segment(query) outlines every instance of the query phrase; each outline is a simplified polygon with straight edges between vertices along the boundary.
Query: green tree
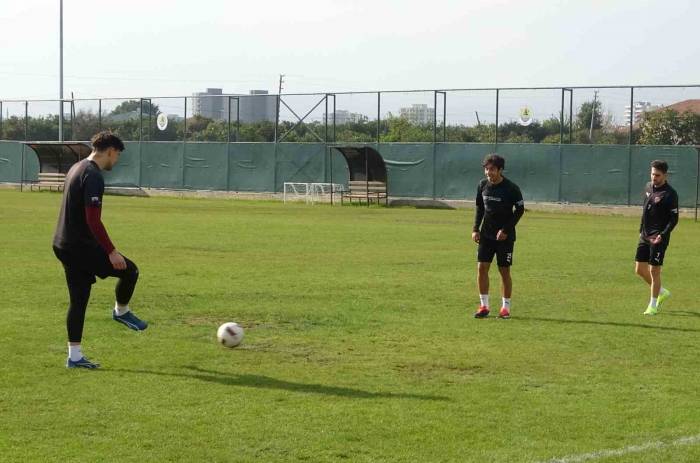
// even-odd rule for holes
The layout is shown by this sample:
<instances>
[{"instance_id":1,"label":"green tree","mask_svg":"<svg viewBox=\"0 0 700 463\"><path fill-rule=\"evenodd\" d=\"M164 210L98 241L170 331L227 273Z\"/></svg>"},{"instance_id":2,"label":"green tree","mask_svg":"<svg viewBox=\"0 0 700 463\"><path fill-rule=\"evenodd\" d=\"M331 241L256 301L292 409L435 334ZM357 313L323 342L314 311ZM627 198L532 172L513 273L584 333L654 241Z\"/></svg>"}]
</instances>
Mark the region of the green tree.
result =
<instances>
[{"instance_id":1,"label":"green tree","mask_svg":"<svg viewBox=\"0 0 700 463\"><path fill-rule=\"evenodd\" d=\"M77 140L90 140L94 134L99 131L100 122L97 114L90 110L79 110L75 115L74 120L68 122L69 127L72 131L72 139Z\"/></svg>"},{"instance_id":2,"label":"green tree","mask_svg":"<svg viewBox=\"0 0 700 463\"><path fill-rule=\"evenodd\" d=\"M386 132L382 134L380 138L382 142L429 142L433 140L433 135L432 126L415 124L411 123L407 118L389 116L385 121L387 126Z\"/></svg>"},{"instance_id":3,"label":"green tree","mask_svg":"<svg viewBox=\"0 0 700 463\"><path fill-rule=\"evenodd\" d=\"M600 100L584 102L580 107L576 116L575 128L581 130L586 129L590 129L592 115L593 117L593 129L599 129L602 127L604 119L602 109L602 105Z\"/></svg>"},{"instance_id":4,"label":"green tree","mask_svg":"<svg viewBox=\"0 0 700 463\"><path fill-rule=\"evenodd\" d=\"M25 118L17 116L12 116L3 120L2 131L0 138L6 140L25 140Z\"/></svg>"},{"instance_id":5,"label":"green tree","mask_svg":"<svg viewBox=\"0 0 700 463\"><path fill-rule=\"evenodd\" d=\"M128 100L121 103L111 111L110 115L115 115L133 113L140 113L141 109L141 100ZM158 105L149 103L149 100L145 100L143 106L143 112L144 116L149 114L153 116L157 115L160 111Z\"/></svg>"},{"instance_id":6,"label":"green tree","mask_svg":"<svg viewBox=\"0 0 700 463\"><path fill-rule=\"evenodd\" d=\"M700 144L700 114L696 114L692 112L688 111L681 114L674 110L669 109L646 113L644 119L640 125L640 130L639 143L651 145L695 145Z\"/></svg>"}]
</instances>

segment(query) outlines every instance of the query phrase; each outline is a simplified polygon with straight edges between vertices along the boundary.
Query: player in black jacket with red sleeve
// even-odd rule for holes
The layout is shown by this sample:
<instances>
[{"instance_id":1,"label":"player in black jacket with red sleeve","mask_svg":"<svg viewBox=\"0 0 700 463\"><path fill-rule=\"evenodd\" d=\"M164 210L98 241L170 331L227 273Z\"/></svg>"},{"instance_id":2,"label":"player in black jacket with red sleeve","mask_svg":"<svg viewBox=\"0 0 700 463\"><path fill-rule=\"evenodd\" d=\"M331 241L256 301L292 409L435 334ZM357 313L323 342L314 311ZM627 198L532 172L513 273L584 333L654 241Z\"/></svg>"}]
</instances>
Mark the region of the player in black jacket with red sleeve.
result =
<instances>
[{"instance_id":1,"label":"player in black jacket with red sleeve","mask_svg":"<svg viewBox=\"0 0 700 463\"><path fill-rule=\"evenodd\" d=\"M499 314L499 318L509 319L511 314L512 281L510 271L513 259L514 243L516 239L515 227L524 212L524 201L519 187L501 174L506 164L504 158L496 154L490 154L483 160L483 166L486 178L479 183L476 196L476 213L472 236L473 241L478 243L478 286L480 297L480 304L474 318L485 318L490 314L489 301L489 269L495 254L502 284L502 304Z\"/></svg>"},{"instance_id":2,"label":"player in black jacket with red sleeve","mask_svg":"<svg viewBox=\"0 0 700 463\"><path fill-rule=\"evenodd\" d=\"M98 368L99 364L87 360L82 354L81 343L85 314L92 286L96 281L96 276L102 279L110 276L119 278L116 287L116 301L112 316L114 320L134 330L140 331L146 329L147 324L131 312L128 305L134 291L139 274L136 265L117 251L111 241L101 220L102 200L104 189L102 170L110 170L118 161L125 144L117 137L109 132L100 132L92 138L93 151L88 157L74 164L66 175L61 208L53 242L54 253L64 266L70 301L67 315L68 347L68 358L66 364L67 368Z\"/></svg>"},{"instance_id":3,"label":"player in black jacket with red sleeve","mask_svg":"<svg viewBox=\"0 0 700 463\"><path fill-rule=\"evenodd\" d=\"M651 162L651 181L645 186L645 197L643 205L643 212L640 227L640 239L638 243L635 261L635 272L651 287L651 296L649 304L644 312L645 315L656 315L661 305L672 293L661 286L661 271L666 250L669 244L671 233L677 224L679 215L677 192L667 183L668 165L665 161L656 160Z\"/></svg>"}]
</instances>

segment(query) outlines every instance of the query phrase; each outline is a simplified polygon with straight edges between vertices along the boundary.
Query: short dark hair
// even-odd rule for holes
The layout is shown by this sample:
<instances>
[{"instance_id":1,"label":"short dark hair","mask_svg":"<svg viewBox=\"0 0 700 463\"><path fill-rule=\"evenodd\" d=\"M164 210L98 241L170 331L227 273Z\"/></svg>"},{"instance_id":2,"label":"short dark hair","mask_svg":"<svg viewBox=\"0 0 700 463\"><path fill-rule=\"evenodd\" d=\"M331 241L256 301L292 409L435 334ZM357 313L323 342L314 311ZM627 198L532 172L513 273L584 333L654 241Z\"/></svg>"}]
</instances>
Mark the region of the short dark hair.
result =
<instances>
[{"instance_id":1,"label":"short dark hair","mask_svg":"<svg viewBox=\"0 0 700 463\"><path fill-rule=\"evenodd\" d=\"M104 151L110 148L113 148L121 152L125 150L125 147L121 139L109 131L101 131L93 136L91 140L92 147L97 151Z\"/></svg>"},{"instance_id":2,"label":"short dark hair","mask_svg":"<svg viewBox=\"0 0 700 463\"><path fill-rule=\"evenodd\" d=\"M655 160L651 162L650 166L655 169L659 170L665 174L668 172L668 164L666 161L660 160Z\"/></svg>"},{"instance_id":3,"label":"short dark hair","mask_svg":"<svg viewBox=\"0 0 700 463\"><path fill-rule=\"evenodd\" d=\"M485 157L482 163L482 167L486 167L490 164L499 169L504 169L505 165L505 159L499 155L494 153L495 154L490 154Z\"/></svg>"}]
</instances>

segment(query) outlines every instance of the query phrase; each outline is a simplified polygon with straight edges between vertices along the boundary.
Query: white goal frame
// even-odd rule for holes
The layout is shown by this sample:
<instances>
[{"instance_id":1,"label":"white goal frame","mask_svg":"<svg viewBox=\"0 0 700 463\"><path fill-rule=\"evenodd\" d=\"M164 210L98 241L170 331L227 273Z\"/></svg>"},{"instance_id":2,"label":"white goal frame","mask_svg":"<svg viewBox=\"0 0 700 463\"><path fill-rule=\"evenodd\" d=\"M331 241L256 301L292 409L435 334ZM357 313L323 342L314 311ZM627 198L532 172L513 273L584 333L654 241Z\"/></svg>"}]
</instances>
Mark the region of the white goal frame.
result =
<instances>
[{"instance_id":1,"label":"white goal frame","mask_svg":"<svg viewBox=\"0 0 700 463\"><path fill-rule=\"evenodd\" d=\"M311 191L311 183L289 182L284 182L283 188L283 201L285 204L288 200L302 200L306 203L312 202Z\"/></svg>"},{"instance_id":2,"label":"white goal frame","mask_svg":"<svg viewBox=\"0 0 700 463\"><path fill-rule=\"evenodd\" d=\"M322 201L325 198L335 194L341 194L346 189L344 184L315 182L311 183L291 182L284 182L283 197L283 202L295 200L302 200L306 203L314 203Z\"/></svg>"}]
</instances>

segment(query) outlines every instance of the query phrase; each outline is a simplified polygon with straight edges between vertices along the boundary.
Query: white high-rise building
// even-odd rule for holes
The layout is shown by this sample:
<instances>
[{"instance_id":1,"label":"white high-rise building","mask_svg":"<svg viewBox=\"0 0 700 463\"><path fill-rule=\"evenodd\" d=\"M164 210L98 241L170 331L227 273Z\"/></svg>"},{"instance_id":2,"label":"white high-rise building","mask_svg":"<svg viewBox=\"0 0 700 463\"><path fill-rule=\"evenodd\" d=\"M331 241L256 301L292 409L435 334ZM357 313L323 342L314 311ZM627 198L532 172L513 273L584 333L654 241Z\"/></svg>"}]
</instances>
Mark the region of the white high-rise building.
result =
<instances>
[{"instance_id":1,"label":"white high-rise building","mask_svg":"<svg viewBox=\"0 0 700 463\"><path fill-rule=\"evenodd\" d=\"M628 125L633 113L633 118L632 120L633 124L639 124L643 119L644 113L656 110L659 107L656 105L652 105L652 103L647 101L638 101L634 103L634 107L633 112L630 108L630 105L626 105L623 118L625 124Z\"/></svg>"},{"instance_id":2,"label":"white high-rise building","mask_svg":"<svg viewBox=\"0 0 700 463\"><path fill-rule=\"evenodd\" d=\"M225 94L221 88L207 88L206 92L198 92L193 94L193 114L216 120L227 120L229 116L229 100L231 100L231 118L234 122L237 116L235 104L237 100L239 105L238 116L241 123L248 122L275 121L277 108L276 95L269 95L267 90L250 90L249 94ZM238 97L236 100L228 97Z\"/></svg>"},{"instance_id":3,"label":"white high-rise building","mask_svg":"<svg viewBox=\"0 0 700 463\"><path fill-rule=\"evenodd\" d=\"M409 122L417 124L432 124L435 116L435 109L425 104L413 104L409 107L403 107L399 109L399 116L408 120Z\"/></svg>"},{"instance_id":4,"label":"white high-rise building","mask_svg":"<svg viewBox=\"0 0 700 463\"><path fill-rule=\"evenodd\" d=\"M354 123L363 122L368 120L368 116L358 113L354 113L347 110L336 110L334 114L333 112L328 114L328 123L331 124L333 123L333 117L335 113L335 125L339 125L349 123ZM326 117L326 113L323 113L323 121Z\"/></svg>"},{"instance_id":5,"label":"white high-rise building","mask_svg":"<svg viewBox=\"0 0 700 463\"><path fill-rule=\"evenodd\" d=\"M227 117L224 111L224 101L228 99L223 96L223 92L221 88L207 88L205 92L197 92L193 94L193 114L216 120L221 120Z\"/></svg>"}]
</instances>

